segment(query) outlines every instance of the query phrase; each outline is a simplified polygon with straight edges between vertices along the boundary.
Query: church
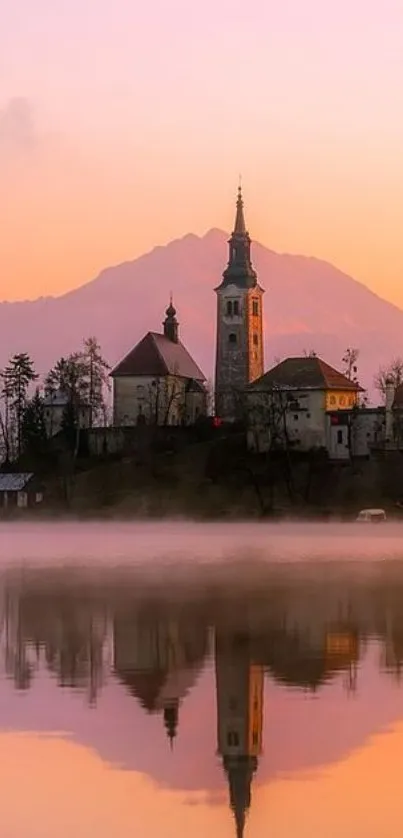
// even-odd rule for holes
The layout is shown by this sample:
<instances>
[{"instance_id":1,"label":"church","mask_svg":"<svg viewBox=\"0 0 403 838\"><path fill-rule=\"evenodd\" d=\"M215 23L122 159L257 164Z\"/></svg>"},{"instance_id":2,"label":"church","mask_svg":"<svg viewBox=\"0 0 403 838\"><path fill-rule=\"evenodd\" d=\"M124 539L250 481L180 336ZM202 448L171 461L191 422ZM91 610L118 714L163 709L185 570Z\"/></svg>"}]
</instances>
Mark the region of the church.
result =
<instances>
[{"instance_id":1,"label":"church","mask_svg":"<svg viewBox=\"0 0 403 838\"><path fill-rule=\"evenodd\" d=\"M207 412L207 394L204 375L179 338L179 325L172 299L167 309L162 333L148 332L112 371L114 416L113 421L115 427L150 424L157 425L190 425Z\"/></svg>"}]
</instances>

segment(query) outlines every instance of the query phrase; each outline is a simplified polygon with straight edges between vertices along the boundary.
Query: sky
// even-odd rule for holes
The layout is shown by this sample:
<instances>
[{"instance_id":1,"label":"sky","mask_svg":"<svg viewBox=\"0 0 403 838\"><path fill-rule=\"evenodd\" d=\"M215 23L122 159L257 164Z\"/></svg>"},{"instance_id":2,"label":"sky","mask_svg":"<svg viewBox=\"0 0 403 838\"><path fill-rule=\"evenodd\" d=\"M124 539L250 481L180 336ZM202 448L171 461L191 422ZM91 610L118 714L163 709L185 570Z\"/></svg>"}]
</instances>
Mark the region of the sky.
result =
<instances>
[{"instance_id":1,"label":"sky","mask_svg":"<svg viewBox=\"0 0 403 838\"><path fill-rule=\"evenodd\" d=\"M400 241L403 222L403 113L401 88L403 76L403 6L400 0L339 0L333 3L320 0L206 0L202 5L183 0L150 0L141 4L128 0L0 0L0 298L13 300L60 293L92 279L106 266L133 259L151 248L191 232L203 235L210 227L231 228L238 177L242 175L250 236L276 251L313 255L330 261L383 296L403 307L403 248Z\"/></svg>"}]
</instances>

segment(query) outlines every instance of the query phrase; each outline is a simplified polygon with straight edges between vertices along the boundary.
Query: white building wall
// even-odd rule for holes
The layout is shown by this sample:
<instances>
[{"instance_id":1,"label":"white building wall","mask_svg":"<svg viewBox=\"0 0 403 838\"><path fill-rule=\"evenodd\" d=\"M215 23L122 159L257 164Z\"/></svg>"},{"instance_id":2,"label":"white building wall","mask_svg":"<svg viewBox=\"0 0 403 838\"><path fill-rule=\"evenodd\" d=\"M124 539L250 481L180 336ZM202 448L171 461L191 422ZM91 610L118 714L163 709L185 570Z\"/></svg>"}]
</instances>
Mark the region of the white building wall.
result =
<instances>
[{"instance_id":1,"label":"white building wall","mask_svg":"<svg viewBox=\"0 0 403 838\"><path fill-rule=\"evenodd\" d=\"M332 425L330 414L326 416L327 430L327 446L330 458L336 460L348 460L350 457L350 446L352 455L358 457L365 457L370 455L371 451L371 445L384 437L384 413L363 409L351 418L350 413L351 429L351 444L349 440L349 429L348 425Z\"/></svg>"},{"instance_id":2,"label":"white building wall","mask_svg":"<svg viewBox=\"0 0 403 838\"><path fill-rule=\"evenodd\" d=\"M277 400L281 399L281 410L285 409L287 435L293 450L305 451L314 448L326 446L326 426L325 395L324 391L310 390L301 390L299 391L284 391L280 394L275 394L274 399ZM270 394L254 394L249 396L249 409L250 425L248 433L248 447L253 450L264 451L269 449L271 444L270 433Z\"/></svg>"},{"instance_id":3,"label":"white building wall","mask_svg":"<svg viewBox=\"0 0 403 838\"><path fill-rule=\"evenodd\" d=\"M138 425L140 415L144 417L147 424L167 424L176 425L181 424L186 411L185 386L185 381L177 376L168 376L159 378L148 376L122 376L113 378L113 409L114 425L118 427Z\"/></svg>"}]
</instances>

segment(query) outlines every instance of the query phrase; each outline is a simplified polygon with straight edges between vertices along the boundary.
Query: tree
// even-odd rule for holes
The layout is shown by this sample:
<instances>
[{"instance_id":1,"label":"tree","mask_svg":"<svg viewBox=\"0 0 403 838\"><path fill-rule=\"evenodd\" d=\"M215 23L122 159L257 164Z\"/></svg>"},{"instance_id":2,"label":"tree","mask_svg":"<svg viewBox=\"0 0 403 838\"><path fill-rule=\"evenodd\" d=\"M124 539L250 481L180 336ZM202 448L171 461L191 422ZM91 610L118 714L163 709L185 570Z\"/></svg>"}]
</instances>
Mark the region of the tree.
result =
<instances>
[{"instance_id":1,"label":"tree","mask_svg":"<svg viewBox=\"0 0 403 838\"><path fill-rule=\"evenodd\" d=\"M11 397L11 389L3 370L0 374L2 384L1 389L0 425L2 441L2 453L7 464L9 465L13 457L14 449L15 428L10 407Z\"/></svg>"},{"instance_id":2,"label":"tree","mask_svg":"<svg viewBox=\"0 0 403 838\"><path fill-rule=\"evenodd\" d=\"M292 442L289 435L287 418L290 410L290 402L288 394L278 388L273 386L269 392L252 391L247 395L244 411L247 418L249 432L253 437L253 446L256 452L265 454L266 460L266 470L270 488L270 509L273 505L275 477L279 474L279 464L282 478L284 479L290 500L293 501L295 496L294 479L291 456ZM274 463L275 458L277 462L277 469ZM261 499L258 492L260 504Z\"/></svg>"},{"instance_id":3,"label":"tree","mask_svg":"<svg viewBox=\"0 0 403 838\"><path fill-rule=\"evenodd\" d=\"M45 419L45 414L44 401L37 389L32 399L28 402L23 414L21 432L22 444L23 450L29 454L37 455L43 453L46 447L47 439Z\"/></svg>"},{"instance_id":4,"label":"tree","mask_svg":"<svg viewBox=\"0 0 403 838\"><path fill-rule=\"evenodd\" d=\"M109 375L110 367L102 355L100 345L95 337L89 337L84 342L84 349L82 355L83 368L85 369L85 374L87 381L89 416L89 427L92 428L94 423L98 420L104 418L106 411L106 406L104 394L106 390L110 391Z\"/></svg>"},{"instance_id":5,"label":"tree","mask_svg":"<svg viewBox=\"0 0 403 838\"><path fill-rule=\"evenodd\" d=\"M19 457L21 453L22 436L21 436L23 416L27 405L29 385L39 377L35 372L33 362L27 353L20 353L13 356L10 360L3 374L3 392L8 408L9 415L11 413L15 421L17 444L17 456Z\"/></svg>"},{"instance_id":6,"label":"tree","mask_svg":"<svg viewBox=\"0 0 403 838\"><path fill-rule=\"evenodd\" d=\"M394 386L396 388L403 383L403 359L400 357L396 357L386 366L381 366L378 371L374 379L375 386L382 396L385 398L387 381L390 381Z\"/></svg>"},{"instance_id":7,"label":"tree","mask_svg":"<svg viewBox=\"0 0 403 838\"><path fill-rule=\"evenodd\" d=\"M342 359L343 368L343 372L346 377L350 380L357 380L357 364L360 352L358 348L347 348L344 355Z\"/></svg>"},{"instance_id":8,"label":"tree","mask_svg":"<svg viewBox=\"0 0 403 838\"><path fill-rule=\"evenodd\" d=\"M109 374L110 367L102 355L100 345L95 337L90 337L84 341L82 350L71 354L66 358L62 357L48 374L45 380L45 393L52 396L56 391L60 391L66 398L69 405L69 411L70 419L74 414L74 423L79 424L80 414L83 408L88 410L88 425L93 428L94 423L101 418L103 420L106 413L106 406L105 391L110 389L108 372Z\"/></svg>"}]
</instances>

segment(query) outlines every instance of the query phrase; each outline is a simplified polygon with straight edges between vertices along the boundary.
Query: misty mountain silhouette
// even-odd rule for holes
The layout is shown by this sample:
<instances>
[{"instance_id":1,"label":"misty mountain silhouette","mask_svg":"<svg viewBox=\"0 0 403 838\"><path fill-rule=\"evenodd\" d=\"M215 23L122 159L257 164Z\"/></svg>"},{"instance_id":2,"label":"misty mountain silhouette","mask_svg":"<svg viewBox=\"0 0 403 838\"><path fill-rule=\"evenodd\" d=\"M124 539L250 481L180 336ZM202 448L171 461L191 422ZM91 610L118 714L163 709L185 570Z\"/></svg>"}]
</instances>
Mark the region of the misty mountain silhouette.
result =
<instances>
[{"instance_id":1,"label":"misty mountain silhouette","mask_svg":"<svg viewBox=\"0 0 403 838\"><path fill-rule=\"evenodd\" d=\"M0 302L0 366L4 365L11 353L26 351L33 357L39 374L45 374L59 357L79 348L84 336L97 335L109 364L114 365L148 330L160 331L165 309L172 290L180 324L181 338L208 378L213 375L216 310L214 288L219 282L227 261L227 233L213 228L203 237L189 234L162 247L158 247L137 259L105 270L94 280L62 296L12 303ZM260 283L265 289L265 368L272 366L276 359L314 349L330 364L339 367L346 347L358 347L360 351L359 372L362 385L373 390L373 378L380 365L386 363L402 352L403 311L369 291L366 287L324 261L299 255L278 254L254 242L252 252Z\"/></svg>"}]
</instances>

